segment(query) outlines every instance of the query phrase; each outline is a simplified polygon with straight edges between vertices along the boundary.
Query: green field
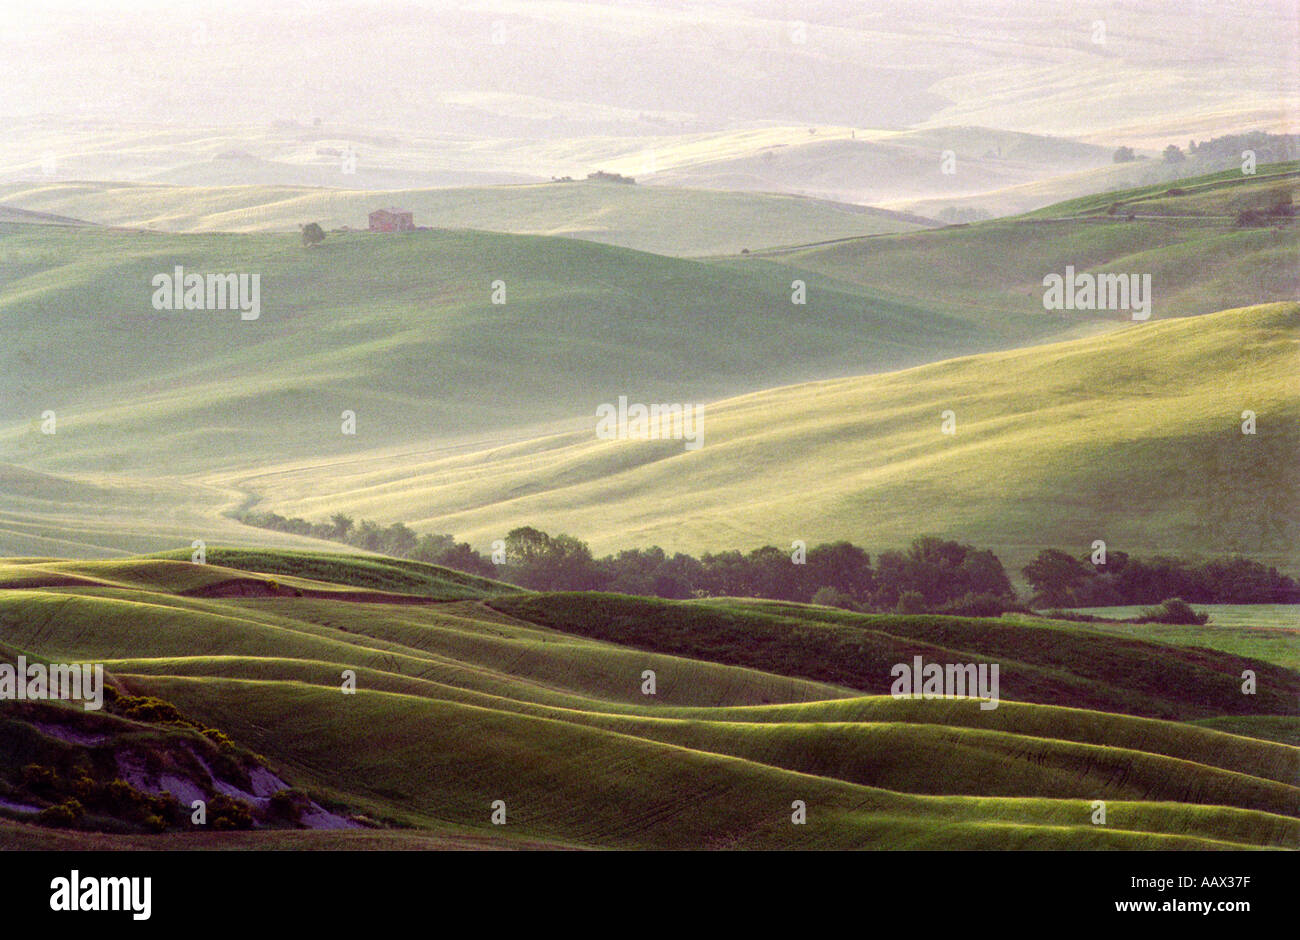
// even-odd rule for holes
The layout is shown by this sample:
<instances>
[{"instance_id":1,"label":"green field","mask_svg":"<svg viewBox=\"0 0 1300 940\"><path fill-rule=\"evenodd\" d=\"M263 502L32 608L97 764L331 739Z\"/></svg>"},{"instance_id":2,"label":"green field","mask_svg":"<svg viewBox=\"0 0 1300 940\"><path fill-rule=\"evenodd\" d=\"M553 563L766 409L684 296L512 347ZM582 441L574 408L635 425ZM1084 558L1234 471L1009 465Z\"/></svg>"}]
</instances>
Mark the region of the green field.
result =
<instances>
[{"instance_id":1,"label":"green field","mask_svg":"<svg viewBox=\"0 0 1300 940\"><path fill-rule=\"evenodd\" d=\"M1296 227L1236 228L1235 215L1246 208L1265 208L1300 191L1294 163L1259 167L1256 177L1219 173L1136 189L1107 192L1047 207L1024 216L912 235L853 240L747 260L752 265L779 263L788 270L867 285L901 302L916 301L945 312L962 311L970 319L1042 312L1043 276L1072 266L1078 271L1151 274L1154 319L1184 316L1300 296L1300 277L1293 262L1298 246ZM1124 208L1115 217L1106 213L1115 203ZM1127 213L1149 217L1127 221ZM1174 187L1184 195L1165 196Z\"/></svg>"},{"instance_id":2,"label":"green field","mask_svg":"<svg viewBox=\"0 0 1300 940\"><path fill-rule=\"evenodd\" d=\"M863 207L767 193L740 193L578 181L492 187L375 191L298 186L228 186L194 187L120 183L11 185L0 187L0 203L110 225L184 232L298 232L300 225L315 221L326 229L366 229L369 211L395 205L413 212L416 224L442 229L476 229L518 234L572 237L672 256L737 254L742 250L794 245L825 239L900 232L926 227L924 220Z\"/></svg>"},{"instance_id":3,"label":"green field","mask_svg":"<svg viewBox=\"0 0 1300 940\"><path fill-rule=\"evenodd\" d=\"M795 605L664 602L605 595L518 595L485 583L482 599L466 599L455 575L411 563L223 550L212 557L239 567L145 558L121 562L7 561L0 570L0 654L102 662L123 691L160 697L203 726L222 730L241 752L359 829L190 835L181 827L152 838L121 824L119 836L48 832L21 810L0 809L0 843L8 847L284 847L957 848L1293 848L1300 844L1300 748L1193 726L1187 720L1295 720L1300 673L1215 652L1191 658L1175 647L1114 638L1086 629L952 618L866 617ZM91 759L98 748L179 746L146 724L69 710L56 733L6 702L0 706L0 732L56 763ZM898 700L888 695L889 665L914 654L1004 664L999 707L981 711L976 699ZM1260 671L1270 694L1248 699L1234 692L1235 676L1244 663ZM15 754L0 762L0 801L20 803ZM78 723L95 720L115 735L97 743L77 743ZM331 580L262 573L300 565ZM343 669L356 670L357 694L339 692ZM406 586L382 601L348 592ZM491 803L505 800L507 824L491 824ZM808 823L791 824L793 800L805 801ZM657 673L656 696L641 693L646 669ZM1106 825L1090 821L1096 799L1107 802ZM264 586L262 597L230 591L253 581ZM814 677L834 663L836 682ZM826 658L834 646L863 652Z\"/></svg>"},{"instance_id":4,"label":"green field","mask_svg":"<svg viewBox=\"0 0 1300 940\"><path fill-rule=\"evenodd\" d=\"M740 271L577 240L438 230L393 237L353 232L306 251L294 235L160 235L31 225L0 230L0 324L6 331L0 440L8 460L46 470L136 471L173 479L186 471L260 467L302 456L349 456L398 445L431 449L476 436L495 439L549 422L570 421L624 391L671 400L710 400L807 376L882 370L1015 342L1056 329L1058 317L1023 318L993 327L880 299L867 290L812 282L812 303L792 306L790 278L782 271ZM237 311L157 311L150 279L179 265L188 272L250 272L260 274L260 316L245 322ZM57 435L39 434L40 415L50 409L61 416ZM359 416L355 438L340 434L340 414L347 408ZM504 303L493 303L494 284L504 285Z\"/></svg>"},{"instance_id":5,"label":"green field","mask_svg":"<svg viewBox=\"0 0 1300 940\"><path fill-rule=\"evenodd\" d=\"M1239 605L1223 604L1196 605L1194 609L1210 614L1210 620L1204 627L1151 623L1131 624L1091 623L1087 627L1116 635L1151 639L1173 644L1203 646L1235 654L1264 660L1293 669L1300 669L1300 606L1277 604ZM1121 607L1077 608L1076 612L1121 620L1140 616L1143 606Z\"/></svg>"},{"instance_id":6,"label":"green field","mask_svg":"<svg viewBox=\"0 0 1300 940\"><path fill-rule=\"evenodd\" d=\"M448 531L484 547L518 524L577 534L600 553L646 543L690 552L847 539L873 551L905 545L920 531L991 546L1013 572L1048 545L1084 552L1095 538L1138 554L1215 555L1242 553L1296 572L1300 481L1294 456L1300 445L1300 403L1296 391L1298 304L1274 304L1198 317L1134 325L1091 339L949 361L897 373L798 385L712 404L705 410L703 447L689 452L680 441L598 440L589 432L404 465L400 474L383 465L339 478L336 468L301 468L250 478L241 484L264 495L278 511L319 521L340 508L366 518L401 519L419 530ZM1242 411L1257 413L1256 435L1241 434ZM955 413L956 433L941 434L942 412Z\"/></svg>"},{"instance_id":7,"label":"green field","mask_svg":"<svg viewBox=\"0 0 1300 940\"><path fill-rule=\"evenodd\" d=\"M972 4L639 1L238 5L220 17L54 4L27 11L0 35L22 68L8 70L0 152L0 851L1300 851L1300 604L1193 604L1170 596L1295 602L1300 578L1300 133L1296 133L1294 0L1223 3L984 0ZM51 906L120 908L152 879L105 877L87 897L52 881ZM1140 598L1188 625L1142 621L1144 607L1051 608ZM413 213L408 232L369 231L378 208Z\"/></svg>"},{"instance_id":8,"label":"green field","mask_svg":"<svg viewBox=\"0 0 1300 940\"><path fill-rule=\"evenodd\" d=\"M570 531L602 551L650 543L694 551L845 537L878 550L930 530L992 545L1016 566L1040 547L1108 537L1130 548L1186 554L1237 550L1292 567L1293 518L1263 508L1290 504L1296 422L1288 307L1220 314L1184 327L1174 321L1235 305L1295 299L1294 229L1239 229L1217 212L1271 202L1294 183L1285 164L1237 182L1221 175L1183 181L1181 197L1151 188L1106 197L1201 216L1122 221L1095 204L1058 207L1054 215L847 241L758 257L692 261L571 239L444 229L401 236L337 235L309 252L290 233L172 235L27 224L0 225L0 323L13 341L0 350L0 444L8 499L0 509L0 549L10 554L105 556L249 539L280 548L312 548L311 541L240 527L229 514L253 507L316 519L337 511L453 532L482 548L517 524ZM708 446L686 455L665 444L617 448L588 436L596 407L626 393L633 402L708 402ZM1122 312L1043 311L1042 276L1065 269L1152 273L1153 322L1133 325ZM179 264L194 272L249 271L262 275L261 317L244 322L236 312L154 311L150 278ZM1230 432L1244 409L1268 415L1250 451L1229 452ZM1259 501L1218 484L1235 471L1278 499ZM1147 481L1153 475L1190 486L1195 509ZM1015 492L990 467L1020 453ZM930 434L947 409L960 416L956 438ZM807 304L790 303L793 280L807 281ZM357 435L340 433L344 410L357 413ZM45 411L58 414L58 434L40 433ZM505 304L491 302L495 282L505 284ZM1023 348L1070 337L1087 343Z\"/></svg>"},{"instance_id":9,"label":"green field","mask_svg":"<svg viewBox=\"0 0 1300 940\"><path fill-rule=\"evenodd\" d=\"M1135 188L1127 187L1122 192L1108 191L1062 202L1028 215L1037 217L1098 216L1117 214L1224 217L1250 209L1266 209L1281 202L1288 202L1300 184L1300 163L1290 162L1259 167L1254 175L1243 174L1239 168Z\"/></svg>"}]
</instances>

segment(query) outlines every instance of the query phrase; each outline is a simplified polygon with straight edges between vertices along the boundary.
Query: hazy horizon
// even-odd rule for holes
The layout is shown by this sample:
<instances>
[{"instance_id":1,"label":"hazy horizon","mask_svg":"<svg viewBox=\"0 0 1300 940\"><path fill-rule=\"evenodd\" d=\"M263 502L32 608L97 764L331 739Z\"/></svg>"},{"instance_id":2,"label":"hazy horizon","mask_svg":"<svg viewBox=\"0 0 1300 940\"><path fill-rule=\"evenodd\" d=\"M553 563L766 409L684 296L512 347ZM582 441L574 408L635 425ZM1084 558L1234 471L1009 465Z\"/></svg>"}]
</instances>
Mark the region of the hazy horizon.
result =
<instances>
[{"instance_id":1,"label":"hazy horizon","mask_svg":"<svg viewBox=\"0 0 1300 940\"><path fill-rule=\"evenodd\" d=\"M1297 76L1300 17L1293 1L1057 4L1048 0L991 0L945 4L898 0L868 10L845 0L799 3L757 0L706 3L520 2L421 3L331 2L321 4L105 3L62 1L31 9L4 9L0 48L7 79L0 91L0 114L10 121L114 122L120 125L233 127L279 121L384 128L416 134L543 138L707 133L768 124L815 124L881 129L969 124L1043 134L1140 139L1145 121L1153 132L1181 132L1209 115L1274 131L1293 123L1300 87Z\"/></svg>"}]
</instances>

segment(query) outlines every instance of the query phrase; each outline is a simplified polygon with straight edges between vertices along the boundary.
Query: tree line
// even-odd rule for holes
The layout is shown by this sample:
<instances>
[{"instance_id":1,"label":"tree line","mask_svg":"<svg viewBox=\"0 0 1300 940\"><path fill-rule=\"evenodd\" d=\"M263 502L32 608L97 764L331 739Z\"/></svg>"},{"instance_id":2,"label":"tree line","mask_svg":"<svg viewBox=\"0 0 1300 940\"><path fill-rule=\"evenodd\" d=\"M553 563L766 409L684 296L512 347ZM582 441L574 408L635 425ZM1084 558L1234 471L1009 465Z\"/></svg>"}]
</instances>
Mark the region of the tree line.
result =
<instances>
[{"instance_id":1,"label":"tree line","mask_svg":"<svg viewBox=\"0 0 1300 940\"><path fill-rule=\"evenodd\" d=\"M1057 549L1046 549L1022 570L1034 590L1030 603L1039 607L1095 607L1157 603L1167 598L1181 598L1192 603L1300 603L1300 587L1294 579L1256 561L1236 557L1197 562L1163 556L1142 560L1120 551L1108 551L1100 563L1094 563L1090 556L1076 557Z\"/></svg>"},{"instance_id":2,"label":"tree line","mask_svg":"<svg viewBox=\"0 0 1300 940\"><path fill-rule=\"evenodd\" d=\"M568 534L551 535L528 525L510 531L499 544L499 550L488 557L450 535L418 534L402 522L386 526L338 513L322 524L265 512L240 514L243 523L295 534L342 542L361 549L443 566L537 590L603 591L675 599L714 596L742 596L824 604L860 610L938 611L990 616L1017 607L1015 593L1000 561L992 552L931 536L917 538L906 551L885 551L874 563L867 551L844 540L806 548L800 543L787 550L768 545L745 553L735 550L701 554L667 553L662 548L628 549L596 559L586 543Z\"/></svg>"},{"instance_id":3,"label":"tree line","mask_svg":"<svg viewBox=\"0 0 1300 940\"><path fill-rule=\"evenodd\" d=\"M906 550L885 550L873 560L865 549L843 540L806 548L798 542L789 550L769 545L745 553L735 550L701 554L667 553L662 548L626 549L597 559L584 541L566 534L552 535L528 525L511 530L488 557L447 534L418 534L402 522L386 526L338 513L322 524L265 512L240 515L244 523L285 532L342 542L361 549L442 566L536 590L602 591L676 599L717 596L738 596L823 604L853 610L993 616L1012 610L1029 610L1018 598L1002 564L993 551L934 536L917 537ZM1251 560L1235 558L1198 563L1163 557L1141 560L1113 550L1101 565L1056 549L1046 549L1021 571L1034 589L1030 604L1038 608L1148 604L1179 597L1195 603L1300 603L1300 589L1294 580Z\"/></svg>"}]
</instances>

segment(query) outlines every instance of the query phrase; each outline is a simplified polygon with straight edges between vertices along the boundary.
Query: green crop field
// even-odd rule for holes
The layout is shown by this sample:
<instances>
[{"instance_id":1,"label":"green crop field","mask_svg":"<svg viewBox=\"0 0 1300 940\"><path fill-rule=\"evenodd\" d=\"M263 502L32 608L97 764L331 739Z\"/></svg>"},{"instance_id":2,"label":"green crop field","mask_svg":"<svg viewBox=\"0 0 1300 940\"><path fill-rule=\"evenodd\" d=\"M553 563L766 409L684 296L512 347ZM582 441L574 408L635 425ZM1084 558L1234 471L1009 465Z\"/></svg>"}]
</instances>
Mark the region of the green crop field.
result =
<instances>
[{"instance_id":1,"label":"green crop field","mask_svg":"<svg viewBox=\"0 0 1300 940\"><path fill-rule=\"evenodd\" d=\"M8 460L48 470L142 470L154 477L232 466L264 466L302 456L345 456L396 445L436 447L471 437L513 433L586 414L636 379L636 394L705 400L782 383L796 376L882 370L1010 343L1014 335L1050 332L1059 322L1051 316L993 328L883 300L860 288L814 284L812 304L791 305L791 279L778 270L745 272L576 240L460 231L418 232L400 236L351 233L306 251L294 235L160 235L31 225L0 231L0 322L12 340L4 348L4 407L0 440ZM151 279L178 266L189 272L249 272L260 275L260 311L257 320L242 320L240 312L155 310ZM57 435L41 435L38 426L46 409L61 416ZM358 415L357 435L340 435L340 414L347 408Z\"/></svg>"},{"instance_id":2,"label":"green crop field","mask_svg":"<svg viewBox=\"0 0 1300 940\"><path fill-rule=\"evenodd\" d=\"M1300 305L1274 304L1198 317L1134 325L1091 339L956 360L885 375L798 385L709 405L703 418L704 446L689 452L680 441L602 440L578 433L407 465L399 479L386 467L340 478L305 468L249 481L278 510L320 521L341 508L366 517L404 520L419 530L448 531L484 547L518 524L577 534L600 553L642 543L689 551L847 539L875 550L906 545L917 532L931 532L992 547L1013 571L1046 546L1086 549L1095 539L1138 554L1211 555L1240 552L1296 572L1297 509L1300 406L1295 382ZM1256 435L1243 435L1240 426L1246 409L1257 413ZM955 434L942 434L942 414L954 412Z\"/></svg>"},{"instance_id":3,"label":"green crop field","mask_svg":"<svg viewBox=\"0 0 1300 940\"><path fill-rule=\"evenodd\" d=\"M1237 183L1220 174L1181 182L1182 196L1151 187L1033 217L850 241L759 257L693 261L570 239L444 229L390 237L353 232L306 251L291 233L175 235L28 224L0 225L0 323L12 341L1 350L0 444L8 499L0 508L0 548L9 554L102 556L158 551L200 540L308 549L316 542L238 525L229 515L254 506L317 519L339 510L451 532L483 548L516 524L565 529L603 550L653 543L692 551L839 537L886 548L929 530L993 544L1016 566L1045 543L1074 544L1106 536L1135 548L1183 553L1242 551L1292 567L1292 520L1221 484L1239 456L1252 484L1288 503L1295 409L1288 307L1221 313L1180 328L1174 321L1232 306L1296 298L1293 229L1236 227L1216 211L1276 201L1292 170L1281 164ZM635 402L707 402L707 447L686 455L661 442L623 447L589 437L595 409L625 393ZM1066 267L1152 274L1152 322L1133 325L1122 312L1043 311L1041 278ZM195 272L247 271L261 274L261 314L153 310L151 278L178 265ZM1201 218L1112 219L1101 206L1159 198L1162 209ZM1244 410L1270 415L1237 457L1225 448ZM939 439L932 432L947 409L958 415L958 435ZM1014 490L989 467L1017 453ZM1196 510L1151 477L1189 484ZM806 281L806 304L790 303L794 281ZM344 411L356 414L356 435L340 433ZM45 413L57 415L57 434L41 433ZM1032 346L1070 337L1087 339L1076 345Z\"/></svg>"},{"instance_id":4,"label":"green crop field","mask_svg":"<svg viewBox=\"0 0 1300 940\"><path fill-rule=\"evenodd\" d=\"M220 730L215 746L130 713L101 717L66 707L53 717L17 703L0 703L0 734L18 749L0 763L0 844L10 847L487 847L1190 848L1294 847L1300 839L1300 749L1248 733L1226 733L1189 722L1295 720L1300 674L1291 669L1220 653L1184 657L1179 646L1113 637L1086 628L954 618L863 617L811 607L649 601L612 595L532 595L414 563L218 549L207 566L163 558L95 563L13 558L0 565L0 659L102 662L122 694L157 696L198 726ZM217 837L182 822L153 837L122 821L110 832L49 834L31 821L40 803L18 772L25 753L62 768L141 748L167 756L189 748L293 786L347 828L272 828ZM1003 664L999 707L981 710L977 698L900 699L889 696L890 664L917 654ZM1233 690L1243 664L1258 670L1269 693L1248 699ZM806 806L807 825L791 825L792 802ZM342 693L343 670L356 672L356 693ZM491 822L495 800L505 801L506 825ZM1107 803L1106 824L1091 822L1096 800ZM656 674L655 695L643 694L646 669ZM142 788L159 785L146 769L136 782Z\"/></svg>"}]
</instances>

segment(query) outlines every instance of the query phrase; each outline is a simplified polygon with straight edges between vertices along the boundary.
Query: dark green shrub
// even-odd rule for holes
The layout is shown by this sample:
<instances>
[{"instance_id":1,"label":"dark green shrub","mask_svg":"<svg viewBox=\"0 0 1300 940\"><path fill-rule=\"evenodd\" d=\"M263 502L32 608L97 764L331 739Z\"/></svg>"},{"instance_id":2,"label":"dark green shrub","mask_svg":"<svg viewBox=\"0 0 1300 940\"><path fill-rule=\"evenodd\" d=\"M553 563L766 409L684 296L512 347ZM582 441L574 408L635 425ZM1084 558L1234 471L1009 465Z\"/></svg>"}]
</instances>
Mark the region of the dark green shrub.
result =
<instances>
[{"instance_id":1,"label":"dark green shrub","mask_svg":"<svg viewBox=\"0 0 1300 940\"><path fill-rule=\"evenodd\" d=\"M38 816L38 820L41 824L54 827L67 828L75 827L80 822L84 815L84 808L80 802L74 798L70 798L60 803L43 809Z\"/></svg>"},{"instance_id":2,"label":"dark green shrub","mask_svg":"<svg viewBox=\"0 0 1300 940\"><path fill-rule=\"evenodd\" d=\"M117 713L125 718L152 723L186 723L177 709L169 703L157 698L148 696L118 696L115 703Z\"/></svg>"},{"instance_id":3,"label":"dark green shrub","mask_svg":"<svg viewBox=\"0 0 1300 940\"><path fill-rule=\"evenodd\" d=\"M1138 619L1142 622L1151 622L1167 624L1190 625L1202 625L1208 622L1209 614L1202 612L1198 613L1185 601L1181 598L1170 598L1165 600L1157 607L1143 608Z\"/></svg>"},{"instance_id":4,"label":"dark green shrub","mask_svg":"<svg viewBox=\"0 0 1300 940\"><path fill-rule=\"evenodd\" d=\"M207 728L202 731L204 737L221 747L231 748L235 747L233 740L228 737L225 733L217 729Z\"/></svg>"},{"instance_id":5,"label":"dark green shrub","mask_svg":"<svg viewBox=\"0 0 1300 940\"><path fill-rule=\"evenodd\" d=\"M253 827L254 819L251 808L248 804L219 793L208 802L207 810L209 819L213 828L218 830L249 829Z\"/></svg>"},{"instance_id":6,"label":"dark green shrub","mask_svg":"<svg viewBox=\"0 0 1300 940\"><path fill-rule=\"evenodd\" d=\"M938 607L932 612L958 616L979 617L997 617L1006 612L1013 611L1026 612L1028 608L1008 598L991 594L968 593L961 598Z\"/></svg>"},{"instance_id":7,"label":"dark green shrub","mask_svg":"<svg viewBox=\"0 0 1300 940\"><path fill-rule=\"evenodd\" d=\"M60 783L57 773L53 768L33 763L24 766L21 771L22 784L25 789L35 794L49 796L58 792Z\"/></svg>"},{"instance_id":8,"label":"dark green shrub","mask_svg":"<svg viewBox=\"0 0 1300 940\"><path fill-rule=\"evenodd\" d=\"M296 824L300 822L302 814L309 806L310 801L306 794L296 789L281 789L273 794L270 798L268 806L269 815L273 818L282 820Z\"/></svg>"}]
</instances>

